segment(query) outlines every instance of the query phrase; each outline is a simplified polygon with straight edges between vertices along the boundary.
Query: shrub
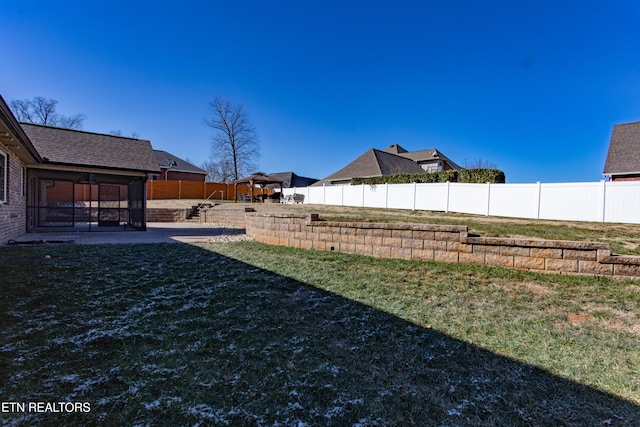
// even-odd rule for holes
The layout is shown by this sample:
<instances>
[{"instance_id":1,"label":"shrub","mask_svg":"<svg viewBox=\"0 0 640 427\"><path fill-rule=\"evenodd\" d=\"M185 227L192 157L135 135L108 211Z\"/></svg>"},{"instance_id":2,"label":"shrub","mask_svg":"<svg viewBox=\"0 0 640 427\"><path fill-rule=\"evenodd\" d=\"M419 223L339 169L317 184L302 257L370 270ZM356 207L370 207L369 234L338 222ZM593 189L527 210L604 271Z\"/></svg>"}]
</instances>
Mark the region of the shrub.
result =
<instances>
[{"instance_id":1,"label":"shrub","mask_svg":"<svg viewBox=\"0 0 640 427\"><path fill-rule=\"evenodd\" d=\"M460 171L450 170L430 173L408 174L399 174L387 175L379 177L359 178L352 178L351 185L367 184L366 185L412 183L427 183L448 182L475 183L505 183L505 176L503 171L496 169L464 169Z\"/></svg>"},{"instance_id":2,"label":"shrub","mask_svg":"<svg viewBox=\"0 0 640 427\"><path fill-rule=\"evenodd\" d=\"M484 168L480 168L478 169L464 169L460 171L459 176L459 182L470 183L505 183L505 176L504 172L498 169Z\"/></svg>"}]
</instances>

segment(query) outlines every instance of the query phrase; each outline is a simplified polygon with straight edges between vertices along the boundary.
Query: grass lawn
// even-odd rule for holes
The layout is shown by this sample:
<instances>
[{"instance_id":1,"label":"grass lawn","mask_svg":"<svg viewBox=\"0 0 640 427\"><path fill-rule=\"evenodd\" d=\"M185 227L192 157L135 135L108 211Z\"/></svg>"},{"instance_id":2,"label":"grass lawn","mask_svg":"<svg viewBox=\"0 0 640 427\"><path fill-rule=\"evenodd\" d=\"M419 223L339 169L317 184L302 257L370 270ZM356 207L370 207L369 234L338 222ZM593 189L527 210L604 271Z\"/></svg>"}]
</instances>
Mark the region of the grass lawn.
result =
<instances>
[{"instance_id":1,"label":"grass lawn","mask_svg":"<svg viewBox=\"0 0 640 427\"><path fill-rule=\"evenodd\" d=\"M640 413L640 282L596 278L544 275L497 268L369 258L361 256L269 246L253 242L202 245L166 244L0 248L0 402L89 402L92 409L87 414L0 413L2 425L182 425L333 426L434 425L441 426L622 426L639 425Z\"/></svg>"}]
</instances>

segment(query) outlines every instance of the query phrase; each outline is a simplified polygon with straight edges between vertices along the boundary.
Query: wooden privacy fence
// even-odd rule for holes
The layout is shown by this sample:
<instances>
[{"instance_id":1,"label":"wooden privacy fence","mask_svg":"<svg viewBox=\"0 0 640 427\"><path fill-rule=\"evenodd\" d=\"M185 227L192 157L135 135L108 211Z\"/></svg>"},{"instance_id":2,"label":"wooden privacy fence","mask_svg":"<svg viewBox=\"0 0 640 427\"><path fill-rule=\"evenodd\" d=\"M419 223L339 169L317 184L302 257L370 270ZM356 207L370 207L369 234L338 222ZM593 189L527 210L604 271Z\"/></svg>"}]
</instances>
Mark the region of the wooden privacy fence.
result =
<instances>
[{"instance_id":1,"label":"wooden privacy fence","mask_svg":"<svg viewBox=\"0 0 640 427\"><path fill-rule=\"evenodd\" d=\"M235 200L235 195L234 184L230 183L198 182L180 180L176 181L169 180L169 181L151 180L147 182L147 200L182 199L199 199L222 200ZM272 189L263 189L257 187L253 189L254 196L258 196L262 194L271 194L275 191ZM250 188L246 185L238 185L238 198L241 199L241 195L249 194Z\"/></svg>"}]
</instances>

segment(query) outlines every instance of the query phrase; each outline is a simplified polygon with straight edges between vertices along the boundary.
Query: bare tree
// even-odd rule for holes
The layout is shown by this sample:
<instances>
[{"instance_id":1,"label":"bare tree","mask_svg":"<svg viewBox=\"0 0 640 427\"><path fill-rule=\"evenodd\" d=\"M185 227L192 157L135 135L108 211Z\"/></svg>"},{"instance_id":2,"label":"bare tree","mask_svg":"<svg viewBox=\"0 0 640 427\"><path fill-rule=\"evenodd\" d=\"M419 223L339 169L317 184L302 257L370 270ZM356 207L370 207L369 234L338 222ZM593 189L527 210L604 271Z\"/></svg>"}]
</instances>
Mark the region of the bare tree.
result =
<instances>
[{"instance_id":1,"label":"bare tree","mask_svg":"<svg viewBox=\"0 0 640 427\"><path fill-rule=\"evenodd\" d=\"M82 125L84 121L87 117L83 114L78 114L71 116L65 116L59 115L57 118L57 123L54 119L53 126L70 129L82 129Z\"/></svg>"},{"instance_id":2,"label":"bare tree","mask_svg":"<svg viewBox=\"0 0 640 427\"><path fill-rule=\"evenodd\" d=\"M243 175L253 172L257 166L256 162L260 155L259 146L259 138L254 127L249 120L242 105L233 105L231 101L217 96L208 106L213 118L205 120L205 124L215 131L212 141L212 159L224 173L225 182L239 179ZM229 168L232 174L230 178L226 177L226 172Z\"/></svg>"},{"instance_id":3,"label":"bare tree","mask_svg":"<svg viewBox=\"0 0 640 427\"><path fill-rule=\"evenodd\" d=\"M124 136L121 130L112 130L108 132L108 134L114 136L118 136L122 137ZM140 135L136 132L132 132L130 138L137 139L139 139Z\"/></svg>"},{"instance_id":4,"label":"bare tree","mask_svg":"<svg viewBox=\"0 0 640 427\"><path fill-rule=\"evenodd\" d=\"M78 114L71 116L65 116L55 112L57 101L52 99L46 99L42 97L36 97L30 100L10 100L10 106L19 121L71 129L81 129L83 121L87 118L85 114Z\"/></svg>"},{"instance_id":5,"label":"bare tree","mask_svg":"<svg viewBox=\"0 0 640 427\"><path fill-rule=\"evenodd\" d=\"M234 178L232 164L229 162L216 162L211 160L207 160L201 164L201 168L207 172L206 180L209 182L220 182L225 183L233 181Z\"/></svg>"}]
</instances>

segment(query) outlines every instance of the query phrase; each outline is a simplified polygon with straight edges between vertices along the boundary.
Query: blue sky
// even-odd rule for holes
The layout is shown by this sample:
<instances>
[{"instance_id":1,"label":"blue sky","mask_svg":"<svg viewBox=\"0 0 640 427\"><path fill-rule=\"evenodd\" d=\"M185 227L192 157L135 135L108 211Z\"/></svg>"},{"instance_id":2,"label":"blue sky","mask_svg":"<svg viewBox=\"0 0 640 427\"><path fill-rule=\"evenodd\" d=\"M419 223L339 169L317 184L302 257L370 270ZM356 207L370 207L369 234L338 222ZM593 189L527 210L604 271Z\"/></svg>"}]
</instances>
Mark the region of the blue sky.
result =
<instances>
[{"instance_id":1,"label":"blue sky","mask_svg":"<svg viewBox=\"0 0 640 427\"><path fill-rule=\"evenodd\" d=\"M435 147L459 164L480 159L504 169L508 182L600 181L613 124L640 121L640 4L637 0L567 1L401 1L203 1L181 2L145 1L7 1L0 15L0 41L3 65L0 69L0 92L6 101L41 96L58 100L58 112L67 115L83 113L88 116L82 129L95 132L122 131L125 136L135 132L154 146L199 164L211 156L211 130L204 125L209 101L220 95L244 106L259 135L262 152L258 168L265 172L293 171L303 176L325 178L370 148L384 148L396 142L411 151Z\"/></svg>"}]
</instances>

